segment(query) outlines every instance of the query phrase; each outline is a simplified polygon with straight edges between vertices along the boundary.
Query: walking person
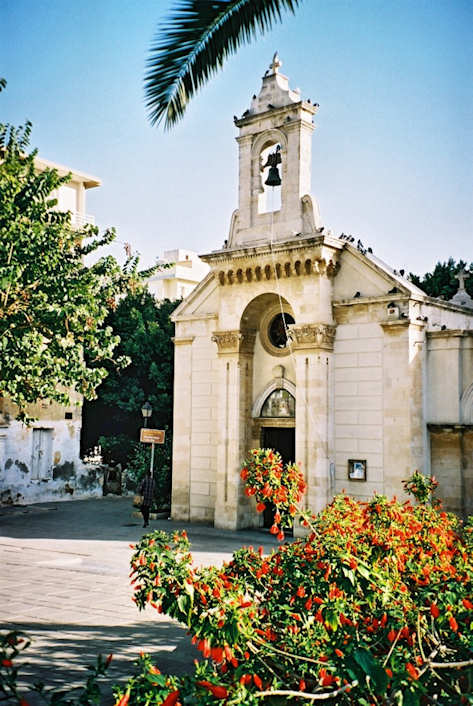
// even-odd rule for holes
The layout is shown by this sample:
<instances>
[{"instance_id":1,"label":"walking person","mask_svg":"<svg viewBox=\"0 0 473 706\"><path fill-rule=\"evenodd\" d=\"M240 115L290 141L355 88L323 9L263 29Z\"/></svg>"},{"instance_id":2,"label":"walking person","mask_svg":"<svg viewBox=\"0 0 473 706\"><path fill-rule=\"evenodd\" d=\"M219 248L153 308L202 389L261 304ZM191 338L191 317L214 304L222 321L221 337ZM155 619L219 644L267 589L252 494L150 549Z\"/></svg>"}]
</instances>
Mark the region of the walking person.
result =
<instances>
[{"instance_id":1,"label":"walking person","mask_svg":"<svg viewBox=\"0 0 473 706\"><path fill-rule=\"evenodd\" d=\"M144 528L149 525L149 516L153 500L154 492L154 481L152 476L150 470L148 470L141 484L140 489L140 493L143 497L141 509L144 521Z\"/></svg>"}]
</instances>

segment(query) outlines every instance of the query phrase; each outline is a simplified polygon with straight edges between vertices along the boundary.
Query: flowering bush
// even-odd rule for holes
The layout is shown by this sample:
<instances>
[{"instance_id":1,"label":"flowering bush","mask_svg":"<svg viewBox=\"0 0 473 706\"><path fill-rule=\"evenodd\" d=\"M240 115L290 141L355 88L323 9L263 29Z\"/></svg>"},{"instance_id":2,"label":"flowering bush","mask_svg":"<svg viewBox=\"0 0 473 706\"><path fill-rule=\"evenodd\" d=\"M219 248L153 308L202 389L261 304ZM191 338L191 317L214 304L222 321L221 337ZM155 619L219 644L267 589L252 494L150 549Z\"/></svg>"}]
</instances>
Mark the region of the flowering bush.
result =
<instances>
[{"instance_id":1,"label":"flowering bush","mask_svg":"<svg viewBox=\"0 0 473 706\"><path fill-rule=\"evenodd\" d=\"M134 550L131 572L135 602L140 609L148 606L174 617L187 626L203 658L192 677L164 677L148 658L141 660L139 672L117 695L119 706L129 703L180 704L216 704L306 703L335 698L336 704L395 704L411 706L418 704L473 704L473 521L468 523L463 534L456 518L429 504L412 505L377 495L369 502L360 502L341 494L313 520L302 514L311 531L307 536L280 547L267 556L251 547L240 549L224 567L194 568L185 531L171 536L159 531L145 536ZM249 495L255 495L258 504L270 497L280 515L279 525L302 515L292 510L303 489L301 474L293 465L283 470L278 457L267 450L254 450L242 471Z\"/></svg>"},{"instance_id":2,"label":"flowering bush","mask_svg":"<svg viewBox=\"0 0 473 706\"><path fill-rule=\"evenodd\" d=\"M301 472L296 464L289 464L284 467L280 454L271 449L252 449L249 454L248 458L240 473L241 478L245 483L245 492L247 496L255 496L257 512L264 512L268 504L272 503L276 508L273 525L270 530L281 542L284 538L283 527L292 527L294 518L298 512L298 505L306 489L306 484Z\"/></svg>"},{"instance_id":3,"label":"flowering bush","mask_svg":"<svg viewBox=\"0 0 473 706\"><path fill-rule=\"evenodd\" d=\"M438 482L434 476L430 477L423 474L416 470L408 480L403 481L403 485L406 492L410 494L420 503L425 503L429 501L438 486ZM437 499L435 502L438 503Z\"/></svg>"}]
</instances>

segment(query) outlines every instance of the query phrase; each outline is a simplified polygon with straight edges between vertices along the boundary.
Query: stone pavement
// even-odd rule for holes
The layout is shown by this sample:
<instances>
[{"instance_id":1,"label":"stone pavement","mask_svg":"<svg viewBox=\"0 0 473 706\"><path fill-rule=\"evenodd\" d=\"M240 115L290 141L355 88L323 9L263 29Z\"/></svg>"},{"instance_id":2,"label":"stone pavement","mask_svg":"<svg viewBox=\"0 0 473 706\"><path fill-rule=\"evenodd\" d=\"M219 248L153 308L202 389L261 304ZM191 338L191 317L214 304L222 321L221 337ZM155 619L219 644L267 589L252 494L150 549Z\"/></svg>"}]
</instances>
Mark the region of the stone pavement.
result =
<instances>
[{"instance_id":1,"label":"stone pavement","mask_svg":"<svg viewBox=\"0 0 473 706\"><path fill-rule=\"evenodd\" d=\"M27 685L39 680L49 685L68 689L84 684L88 674L87 665L94 664L97 654L114 655L103 690L105 704L113 703L111 685L122 682L133 672L133 662L142 651L152 654L163 672L180 673L192 670L193 660L198 654L182 627L176 622L151 610L139 611L131 600L132 593L128 576L131 551L129 544L137 541L143 535L142 522L132 516L131 498L109 496L100 499L47 503L22 507L0 507L0 626L2 630L18 629L27 632L34 641L22 660L21 683L27 693ZM188 529L195 564L218 564L230 558L232 552L244 545L264 546L266 552L277 544L269 533L248 530L233 532L164 520L150 521L150 529ZM28 699L32 705L37 700L29 695Z\"/></svg>"}]
</instances>

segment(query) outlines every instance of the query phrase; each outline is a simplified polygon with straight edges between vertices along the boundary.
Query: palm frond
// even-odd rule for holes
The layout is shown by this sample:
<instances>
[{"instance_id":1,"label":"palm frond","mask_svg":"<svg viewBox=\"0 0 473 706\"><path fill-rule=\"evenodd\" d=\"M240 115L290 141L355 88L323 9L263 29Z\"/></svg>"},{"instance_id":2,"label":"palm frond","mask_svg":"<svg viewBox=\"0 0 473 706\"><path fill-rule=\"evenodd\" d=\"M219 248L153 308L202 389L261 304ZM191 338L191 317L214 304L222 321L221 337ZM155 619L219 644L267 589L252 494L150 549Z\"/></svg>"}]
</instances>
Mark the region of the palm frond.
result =
<instances>
[{"instance_id":1,"label":"palm frond","mask_svg":"<svg viewBox=\"0 0 473 706\"><path fill-rule=\"evenodd\" d=\"M190 99L222 66L226 58L237 51L240 46L251 41L258 33L264 33L282 19L282 11L288 10L293 13L302 0L178 0L172 16L159 27L147 64L148 70L145 77L145 97L152 126L165 118L165 127L170 128L182 117Z\"/></svg>"}]
</instances>

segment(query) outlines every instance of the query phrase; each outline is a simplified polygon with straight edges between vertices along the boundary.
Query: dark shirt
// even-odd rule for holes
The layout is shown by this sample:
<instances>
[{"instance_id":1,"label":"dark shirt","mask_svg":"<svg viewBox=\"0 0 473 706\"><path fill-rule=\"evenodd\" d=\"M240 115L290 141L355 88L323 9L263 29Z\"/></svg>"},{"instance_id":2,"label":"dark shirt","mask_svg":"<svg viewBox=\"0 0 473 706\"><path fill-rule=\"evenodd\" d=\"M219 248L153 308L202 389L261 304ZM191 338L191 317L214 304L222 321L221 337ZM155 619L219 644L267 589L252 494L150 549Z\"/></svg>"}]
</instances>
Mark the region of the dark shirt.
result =
<instances>
[{"instance_id":1,"label":"dark shirt","mask_svg":"<svg viewBox=\"0 0 473 706\"><path fill-rule=\"evenodd\" d=\"M146 476L143 481L140 488L140 492L143 496L143 505L151 505L153 500L154 488L154 481L151 476Z\"/></svg>"}]
</instances>

